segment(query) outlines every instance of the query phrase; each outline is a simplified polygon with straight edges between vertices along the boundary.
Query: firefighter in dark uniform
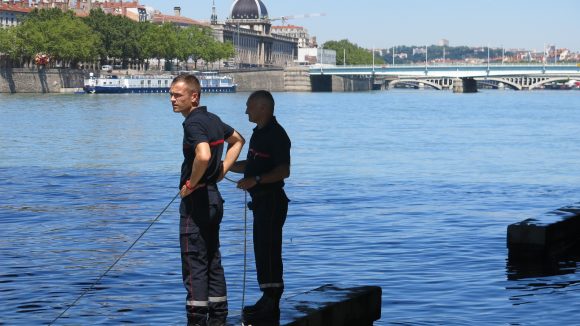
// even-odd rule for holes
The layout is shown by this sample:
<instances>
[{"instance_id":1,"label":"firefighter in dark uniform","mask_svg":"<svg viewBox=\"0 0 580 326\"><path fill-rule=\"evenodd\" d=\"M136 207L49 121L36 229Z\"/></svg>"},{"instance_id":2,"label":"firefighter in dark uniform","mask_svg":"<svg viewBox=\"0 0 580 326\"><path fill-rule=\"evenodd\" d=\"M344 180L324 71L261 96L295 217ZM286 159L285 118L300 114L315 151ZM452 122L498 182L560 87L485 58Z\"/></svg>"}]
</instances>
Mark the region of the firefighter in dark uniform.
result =
<instances>
[{"instance_id":1,"label":"firefighter in dark uniform","mask_svg":"<svg viewBox=\"0 0 580 326\"><path fill-rule=\"evenodd\" d=\"M256 91L250 95L247 101L246 113L250 121L256 124L250 142L246 161L237 161L231 169L232 172L244 173L244 178L238 182L238 188L248 190L252 198L250 206L254 216L253 229L253 241L258 283L263 294L255 305L244 307L243 312L243 318L246 323L257 325L266 324L278 325L280 316L279 304L284 288L282 254L282 229L286 218L289 201L284 191L284 180L290 176L290 152L291 142L283 127L278 123L274 115L274 99L269 91Z\"/></svg>"},{"instance_id":2,"label":"firefighter in dark uniform","mask_svg":"<svg viewBox=\"0 0 580 326\"><path fill-rule=\"evenodd\" d=\"M187 291L186 306L188 325L225 325L228 310L225 278L221 260L219 236L219 229L223 214L223 201L217 185L235 162L244 144L244 139L230 126L222 122L218 116L207 111L206 106L199 106L201 88L198 79L192 75L180 75L173 80L170 91L173 112L182 114L185 118L183 125L184 132L183 145L184 160L181 168L180 191L181 200L180 211L180 240L183 282ZM225 159L221 162L224 143L228 144Z\"/></svg>"}]
</instances>

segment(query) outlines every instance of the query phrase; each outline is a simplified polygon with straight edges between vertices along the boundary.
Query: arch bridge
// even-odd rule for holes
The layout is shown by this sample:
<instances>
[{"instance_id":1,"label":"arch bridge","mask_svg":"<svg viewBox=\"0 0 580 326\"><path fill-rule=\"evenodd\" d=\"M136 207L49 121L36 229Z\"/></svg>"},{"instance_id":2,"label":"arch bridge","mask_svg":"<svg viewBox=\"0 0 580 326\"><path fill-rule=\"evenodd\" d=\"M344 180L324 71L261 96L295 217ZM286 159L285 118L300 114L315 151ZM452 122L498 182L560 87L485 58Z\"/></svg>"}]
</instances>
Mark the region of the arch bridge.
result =
<instances>
[{"instance_id":1,"label":"arch bridge","mask_svg":"<svg viewBox=\"0 0 580 326\"><path fill-rule=\"evenodd\" d=\"M384 87L393 87L399 84L409 85L413 87L430 87L441 90L449 88L458 89L462 92L476 91L477 84L493 87L507 87L517 90L530 90L552 82L580 79L580 64L555 64L551 65L537 64L528 64L524 65L439 65L431 66L427 65L393 66L344 66L314 65L309 68L310 76L337 76L357 78L365 77L373 79L374 84L380 84ZM470 85L467 90L462 90L466 85Z\"/></svg>"}]
</instances>

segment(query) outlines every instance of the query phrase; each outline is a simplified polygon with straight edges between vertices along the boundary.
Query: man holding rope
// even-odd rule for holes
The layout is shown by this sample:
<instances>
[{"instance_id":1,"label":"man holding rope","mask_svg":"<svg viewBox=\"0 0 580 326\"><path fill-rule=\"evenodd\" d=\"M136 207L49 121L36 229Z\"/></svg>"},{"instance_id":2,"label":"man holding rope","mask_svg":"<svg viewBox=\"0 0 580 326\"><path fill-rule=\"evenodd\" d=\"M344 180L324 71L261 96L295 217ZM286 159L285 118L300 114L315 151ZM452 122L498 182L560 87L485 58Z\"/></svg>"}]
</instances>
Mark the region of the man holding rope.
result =
<instances>
[{"instance_id":1,"label":"man holding rope","mask_svg":"<svg viewBox=\"0 0 580 326\"><path fill-rule=\"evenodd\" d=\"M250 142L246 160L236 162L231 169L232 172L244 173L244 178L238 182L238 188L250 191L252 201L248 206L253 212L253 237L255 258L258 282L263 295L255 305L243 307L243 321L248 324L260 324L275 325L279 323L280 315L279 303L284 289L282 254L282 229L286 218L289 201L284 191L284 180L290 176L290 152L291 142L283 127L278 123L274 114L274 99L270 92L262 90L251 93L246 104L246 112L250 122L256 123Z\"/></svg>"},{"instance_id":2,"label":"man holding rope","mask_svg":"<svg viewBox=\"0 0 580 326\"><path fill-rule=\"evenodd\" d=\"M186 306L188 325L210 326L225 325L228 311L226 285L219 247L219 229L223 214L223 200L217 186L217 182L221 181L237 159L245 142L242 136L213 113L208 112L206 106L200 106L201 87L198 79L193 75L181 75L173 79L170 90L170 99L174 112L182 114L185 118L183 125L184 130L183 147L184 160L181 168L180 191L181 200L180 211L180 240L183 282L187 291ZM224 143L228 144L225 159L221 161Z\"/></svg>"}]
</instances>

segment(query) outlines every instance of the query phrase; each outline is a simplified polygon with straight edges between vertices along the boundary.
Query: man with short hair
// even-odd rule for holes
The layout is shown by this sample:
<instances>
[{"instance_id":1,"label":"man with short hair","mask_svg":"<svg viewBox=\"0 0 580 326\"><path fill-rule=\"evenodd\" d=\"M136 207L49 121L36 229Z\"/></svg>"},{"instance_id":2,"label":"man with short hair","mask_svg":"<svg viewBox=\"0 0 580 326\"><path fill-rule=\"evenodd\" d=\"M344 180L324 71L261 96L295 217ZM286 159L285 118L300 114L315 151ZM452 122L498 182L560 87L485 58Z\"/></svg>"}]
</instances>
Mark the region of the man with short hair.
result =
<instances>
[{"instance_id":1,"label":"man with short hair","mask_svg":"<svg viewBox=\"0 0 580 326\"><path fill-rule=\"evenodd\" d=\"M246 112L250 122L256 123L250 142L246 161L237 161L231 169L232 172L244 173L244 178L238 182L238 188L248 190L252 199L250 208L253 212L253 240L258 283L263 294L255 305L244 307L243 312L243 321L250 324L278 324L280 317L279 303L284 289L282 254L282 229L286 219L289 201L284 190L284 180L290 176L290 154L291 142L283 127L278 123L274 114L275 103L272 94L264 90L251 93L246 104Z\"/></svg>"},{"instance_id":2,"label":"man with short hair","mask_svg":"<svg viewBox=\"0 0 580 326\"><path fill-rule=\"evenodd\" d=\"M183 282L187 291L186 306L188 325L210 326L225 325L228 311L226 285L219 247L219 229L223 214L223 200L217 186L236 161L245 142L242 136L231 127L221 121L218 116L207 111L206 106L200 106L201 87L198 79L193 75L181 75L173 79L170 90L170 99L174 112L182 114L185 118L183 125L184 132L183 143L183 151L184 159L181 170L180 189L181 202L180 209L180 240ZM223 152L224 142L228 144L225 159L221 161Z\"/></svg>"}]
</instances>

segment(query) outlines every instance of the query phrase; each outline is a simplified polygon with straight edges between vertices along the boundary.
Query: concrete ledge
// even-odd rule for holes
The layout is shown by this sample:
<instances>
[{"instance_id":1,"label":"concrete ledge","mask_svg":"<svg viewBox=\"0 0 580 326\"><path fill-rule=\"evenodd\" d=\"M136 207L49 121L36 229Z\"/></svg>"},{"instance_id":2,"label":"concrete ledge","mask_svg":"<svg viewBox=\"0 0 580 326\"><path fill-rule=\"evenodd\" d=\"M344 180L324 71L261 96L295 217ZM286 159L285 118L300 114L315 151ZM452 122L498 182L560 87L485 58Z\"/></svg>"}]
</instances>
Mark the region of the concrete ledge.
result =
<instances>
[{"instance_id":1,"label":"concrete ledge","mask_svg":"<svg viewBox=\"0 0 580 326\"><path fill-rule=\"evenodd\" d=\"M295 326L368 326L373 325L373 321L381 319L382 289L377 286L365 286L349 288L343 288L329 284L282 300L280 308L281 312L280 325ZM241 325L239 316L228 319L228 325Z\"/></svg>"},{"instance_id":2,"label":"concrete ledge","mask_svg":"<svg viewBox=\"0 0 580 326\"><path fill-rule=\"evenodd\" d=\"M527 219L521 222L509 225L507 231L507 244L510 255L523 256L532 256L540 254L547 254L552 255L564 252L569 248L575 245L580 239L580 203L563 207L543 214L534 218Z\"/></svg>"},{"instance_id":3,"label":"concrete ledge","mask_svg":"<svg viewBox=\"0 0 580 326\"><path fill-rule=\"evenodd\" d=\"M352 288L341 288L331 285L326 285L321 287L290 298L283 303L282 311L281 324L291 326L307 326L330 325L336 326L349 325L360 325L358 326L371 325L375 321L381 318L381 301L382 291L380 287L376 286L367 286Z\"/></svg>"}]
</instances>

